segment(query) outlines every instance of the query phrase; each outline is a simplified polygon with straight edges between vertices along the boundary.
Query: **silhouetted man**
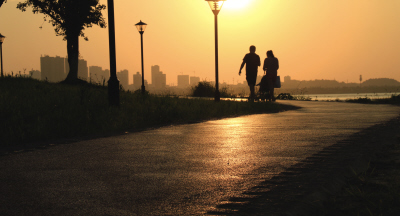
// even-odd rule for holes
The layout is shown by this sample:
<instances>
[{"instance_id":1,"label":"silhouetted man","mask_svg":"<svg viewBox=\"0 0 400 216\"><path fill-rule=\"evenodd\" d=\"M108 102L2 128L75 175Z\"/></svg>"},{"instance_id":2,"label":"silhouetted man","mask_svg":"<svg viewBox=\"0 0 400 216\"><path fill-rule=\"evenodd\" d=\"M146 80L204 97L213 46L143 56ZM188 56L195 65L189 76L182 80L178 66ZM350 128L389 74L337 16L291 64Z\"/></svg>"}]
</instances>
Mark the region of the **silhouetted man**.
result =
<instances>
[{"instance_id":1,"label":"silhouetted man","mask_svg":"<svg viewBox=\"0 0 400 216\"><path fill-rule=\"evenodd\" d=\"M246 54L241 65L239 73L239 77L241 75L241 71L246 63L246 79L250 89L250 98L251 100L255 98L254 88L256 83L258 68L261 64L260 57L255 53L256 49L257 48L254 45L250 46L250 53Z\"/></svg>"}]
</instances>

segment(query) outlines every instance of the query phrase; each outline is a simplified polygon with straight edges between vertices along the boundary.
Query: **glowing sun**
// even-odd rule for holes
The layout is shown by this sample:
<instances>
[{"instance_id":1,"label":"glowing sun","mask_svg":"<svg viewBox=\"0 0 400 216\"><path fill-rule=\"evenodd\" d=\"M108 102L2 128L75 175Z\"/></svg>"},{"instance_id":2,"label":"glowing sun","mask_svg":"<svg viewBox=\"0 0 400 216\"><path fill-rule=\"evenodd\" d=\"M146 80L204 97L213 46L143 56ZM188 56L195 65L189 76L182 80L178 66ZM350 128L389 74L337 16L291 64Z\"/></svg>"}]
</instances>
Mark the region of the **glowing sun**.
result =
<instances>
[{"instance_id":1,"label":"glowing sun","mask_svg":"<svg viewBox=\"0 0 400 216\"><path fill-rule=\"evenodd\" d=\"M223 8L236 9L241 9L245 7L249 4L251 0L228 0L224 2Z\"/></svg>"}]
</instances>

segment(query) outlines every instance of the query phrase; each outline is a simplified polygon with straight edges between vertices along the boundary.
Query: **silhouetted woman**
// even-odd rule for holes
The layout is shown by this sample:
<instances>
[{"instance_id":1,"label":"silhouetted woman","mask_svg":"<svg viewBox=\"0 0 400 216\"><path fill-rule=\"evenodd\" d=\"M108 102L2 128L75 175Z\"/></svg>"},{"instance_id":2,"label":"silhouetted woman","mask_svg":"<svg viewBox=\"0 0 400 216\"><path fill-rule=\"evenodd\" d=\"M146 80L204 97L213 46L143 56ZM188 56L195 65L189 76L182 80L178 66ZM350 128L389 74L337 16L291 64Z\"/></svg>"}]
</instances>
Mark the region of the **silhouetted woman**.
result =
<instances>
[{"instance_id":1,"label":"silhouetted woman","mask_svg":"<svg viewBox=\"0 0 400 216\"><path fill-rule=\"evenodd\" d=\"M268 83L269 93L269 101L275 101L274 94L274 87L277 76L277 71L279 68L279 62L277 58L274 55L271 49L265 53L267 54L267 58L265 58L263 68L264 72L265 71Z\"/></svg>"}]
</instances>

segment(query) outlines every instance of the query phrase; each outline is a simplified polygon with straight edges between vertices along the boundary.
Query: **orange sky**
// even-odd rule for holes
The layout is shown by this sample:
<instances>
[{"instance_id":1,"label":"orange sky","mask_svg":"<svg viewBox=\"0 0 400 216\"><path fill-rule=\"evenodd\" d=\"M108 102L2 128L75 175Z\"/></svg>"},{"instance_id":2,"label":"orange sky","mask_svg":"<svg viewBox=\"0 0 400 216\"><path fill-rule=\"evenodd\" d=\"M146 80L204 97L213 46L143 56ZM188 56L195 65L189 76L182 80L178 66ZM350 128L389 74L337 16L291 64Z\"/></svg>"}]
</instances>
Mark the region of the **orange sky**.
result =
<instances>
[{"instance_id":1,"label":"orange sky","mask_svg":"<svg viewBox=\"0 0 400 216\"><path fill-rule=\"evenodd\" d=\"M298 80L331 79L347 82L359 82L359 75L363 75L364 80L372 78L393 78L400 81L400 0L236 0L227 0L218 17L219 25L219 58L220 82L235 83L245 81L245 75L237 76L240 64L250 45L255 45L261 58L265 59L265 51L272 49L280 61L279 75L291 77ZM144 50L145 78L151 83L150 70L151 65L159 65L167 77L167 84L176 86L178 74L198 75L202 80L215 81L214 58L214 17L207 3L203 0L149 0L145 1L125 0L115 0L116 26L117 71L129 69L131 82L133 74L141 70L140 59L140 36L134 25L141 20L148 24L144 37ZM6 73L35 69L40 70L40 55L66 56L66 42L56 36L52 26L48 22L43 23L43 16L28 11L22 12L15 8L18 0L9 0L0 9L0 33L6 36L3 46L3 55L4 69ZM108 38L108 31L97 26L84 31L89 41L80 40L80 54L87 61L89 66L101 66L109 69ZM235 1L245 1L241 8ZM106 18L108 11L103 11ZM107 0L101 0L105 5Z\"/></svg>"}]
</instances>

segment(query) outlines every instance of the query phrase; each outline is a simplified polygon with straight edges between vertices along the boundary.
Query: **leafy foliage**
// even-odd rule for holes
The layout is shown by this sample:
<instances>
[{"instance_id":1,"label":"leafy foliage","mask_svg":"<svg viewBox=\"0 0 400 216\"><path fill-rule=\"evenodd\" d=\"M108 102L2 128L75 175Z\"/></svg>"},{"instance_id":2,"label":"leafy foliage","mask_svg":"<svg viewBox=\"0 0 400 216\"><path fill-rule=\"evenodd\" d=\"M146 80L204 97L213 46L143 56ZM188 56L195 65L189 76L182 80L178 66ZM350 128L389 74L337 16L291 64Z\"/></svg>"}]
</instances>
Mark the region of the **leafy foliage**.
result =
<instances>
[{"instance_id":1,"label":"leafy foliage","mask_svg":"<svg viewBox=\"0 0 400 216\"><path fill-rule=\"evenodd\" d=\"M7 0L0 0L0 7L1 7L3 3L7 2Z\"/></svg>"},{"instance_id":2,"label":"leafy foliage","mask_svg":"<svg viewBox=\"0 0 400 216\"><path fill-rule=\"evenodd\" d=\"M78 81L78 67L79 45L79 36L83 36L85 40L89 40L83 33L84 28L89 28L94 25L98 25L103 28L105 28L106 24L101 12L107 6L99 4L99 0L25 0L27 1L18 3L17 8L25 12L28 6L33 8L33 13L41 13L45 15L44 19L50 18L49 21L55 28L56 36L64 36L64 38L67 42L68 61L70 70L66 79L65 82L73 83Z\"/></svg>"},{"instance_id":3,"label":"leafy foliage","mask_svg":"<svg viewBox=\"0 0 400 216\"><path fill-rule=\"evenodd\" d=\"M84 37L86 41L87 39L82 31L86 28L90 28L94 25L98 25L102 28L106 27L105 21L102 15L102 11L107 7L105 5L99 4L99 0L26 0L27 1L18 3L17 8L25 12L28 6L33 8L33 13L41 13L45 15L44 19L50 18L49 22L55 27L56 36L63 36L66 41L69 34L78 35Z\"/></svg>"}]
</instances>

